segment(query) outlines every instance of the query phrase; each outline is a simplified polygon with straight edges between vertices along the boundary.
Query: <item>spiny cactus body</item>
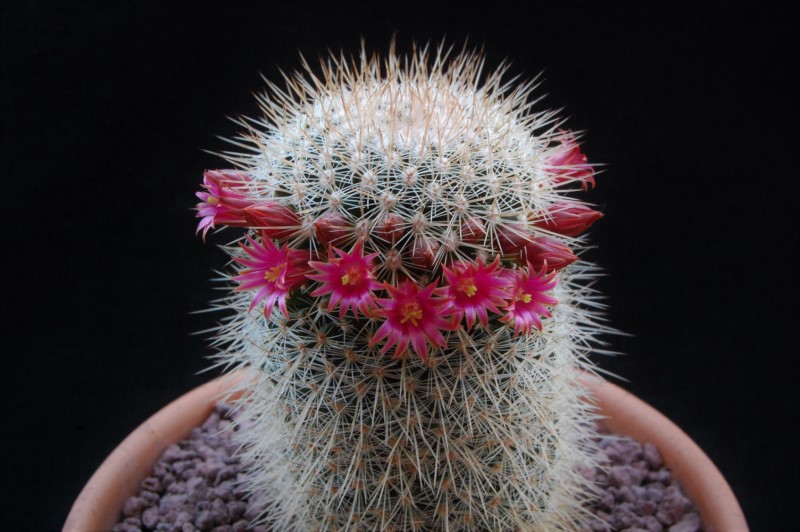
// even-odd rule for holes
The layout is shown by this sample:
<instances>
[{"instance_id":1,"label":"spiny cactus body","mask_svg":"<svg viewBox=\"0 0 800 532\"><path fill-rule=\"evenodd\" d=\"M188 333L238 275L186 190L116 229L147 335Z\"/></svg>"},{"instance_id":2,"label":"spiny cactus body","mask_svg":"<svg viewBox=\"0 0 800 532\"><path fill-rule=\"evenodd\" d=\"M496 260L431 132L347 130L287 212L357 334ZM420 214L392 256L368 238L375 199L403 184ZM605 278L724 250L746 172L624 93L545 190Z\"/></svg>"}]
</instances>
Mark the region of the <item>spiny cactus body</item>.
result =
<instances>
[{"instance_id":1,"label":"spiny cactus body","mask_svg":"<svg viewBox=\"0 0 800 532\"><path fill-rule=\"evenodd\" d=\"M249 485L263 503L264 517L278 529L546 530L575 528L590 491L578 468L592 462L593 416L575 370L592 370L586 356L599 331L597 296L590 286L596 270L576 257L584 243L579 235L601 215L570 195L594 184L594 174L571 134L562 130L554 113L531 111L531 82L514 88L503 81L504 69L482 78L483 59L476 53L447 54L441 47L434 55L422 50L403 58L392 51L385 60L363 55L354 63L333 55L323 61L319 76L310 67L260 98L263 118L240 121L246 132L234 141L238 151L223 154L236 170L207 171L197 211L203 235L218 224L244 228L244 237L227 249L233 258L232 292L219 306L234 310L219 328L220 364L248 369L247 392L240 405L252 425L240 432Z\"/></svg>"}]
</instances>

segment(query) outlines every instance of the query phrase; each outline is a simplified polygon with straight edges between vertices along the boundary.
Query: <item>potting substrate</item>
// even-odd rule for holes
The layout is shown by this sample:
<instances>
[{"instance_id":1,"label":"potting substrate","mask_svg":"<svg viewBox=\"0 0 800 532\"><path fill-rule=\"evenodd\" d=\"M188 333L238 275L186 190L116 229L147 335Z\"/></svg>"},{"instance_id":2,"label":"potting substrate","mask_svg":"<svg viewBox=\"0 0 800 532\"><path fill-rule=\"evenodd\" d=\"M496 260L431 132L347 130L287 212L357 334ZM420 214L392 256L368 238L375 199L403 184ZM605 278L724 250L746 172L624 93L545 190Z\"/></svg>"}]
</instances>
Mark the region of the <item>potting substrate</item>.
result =
<instances>
[{"instance_id":1,"label":"potting substrate","mask_svg":"<svg viewBox=\"0 0 800 532\"><path fill-rule=\"evenodd\" d=\"M267 532L268 526L250 526L259 515L259 509L250 506L248 493L237 483L243 470L240 461L235 455L238 444L232 440L234 430L228 430L236 413L231 404L219 402L203 425L192 430L189 438L174 444L165 450L135 496L128 498L123 507L120 522L113 527L113 532L160 531L187 532ZM640 443L630 438L607 434L598 441L601 450L599 467L583 470L582 474L595 483L600 494L589 508L593 518L584 525L584 531L601 532L621 531L630 532L696 532L702 530L699 514L666 467L656 447L649 443Z\"/></svg>"}]
</instances>

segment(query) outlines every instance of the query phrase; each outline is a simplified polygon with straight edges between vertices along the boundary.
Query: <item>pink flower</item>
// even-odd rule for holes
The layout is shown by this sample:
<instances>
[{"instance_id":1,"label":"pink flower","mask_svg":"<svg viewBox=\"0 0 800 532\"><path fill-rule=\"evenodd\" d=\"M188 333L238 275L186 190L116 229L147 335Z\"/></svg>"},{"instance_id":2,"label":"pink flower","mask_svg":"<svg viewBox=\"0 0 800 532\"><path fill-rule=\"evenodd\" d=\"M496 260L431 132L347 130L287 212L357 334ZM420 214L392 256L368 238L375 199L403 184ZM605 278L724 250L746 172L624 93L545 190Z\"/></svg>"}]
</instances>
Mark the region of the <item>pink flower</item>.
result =
<instances>
[{"instance_id":1,"label":"pink flower","mask_svg":"<svg viewBox=\"0 0 800 532\"><path fill-rule=\"evenodd\" d=\"M358 318L358 310L367 315L370 308L374 307L375 303L373 291L384 287L374 277L372 260L376 257L377 252L364 257L362 249L362 243L360 239L349 254L334 247L333 249L340 258L334 258L330 250L328 263L311 261L309 265L319 272L306 277L321 282L321 286L310 295L319 296L331 294L328 306L328 311L332 311L336 304L340 304L339 317L343 319L347 308L352 309L354 315Z\"/></svg>"},{"instance_id":2,"label":"pink flower","mask_svg":"<svg viewBox=\"0 0 800 532\"><path fill-rule=\"evenodd\" d=\"M235 258L237 262L246 266L235 279L241 283L237 290L241 291L254 289L258 290L250 306L250 311L262 300L266 298L264 313L268 316L277 302L282 312L288 317L288 310L286 306L286 299L290 292L306 282L308 251L289 249L287 243L281 248L277 248L273 242L262 232L262 244L247 236L247 240L251 247L239 244L250 258Z\"/></svg>"},{"instance_id":3,"label":"pink flower","mask_svg":"<svg viewBox=\"0 0 800 532\"><path fill-rule=\"evenodd\" d=\"M545 268L547 273L551 271L562 269L578 259L568 246L553 238L542 236L530 240L520 251L520 258L523 263L529 263L536 269L540 270Z\"/></svg>"},{"instance_id":4,"label":"pink flower","mask_svg":"<svg viewBox=\"0 0 800 532\"><path fill-rule=\"evenodd\" d=\"M428 349L427 342L439 347L446 347L446 341L440 330L454 330L452 319L448 319L453 311L449 298L434 297L438 280L421 289L412 281L404 281L398 288L385 283L390 298L377 300L382 308L377 311L385 320L372 338L370 346L388 337L386 344L381 351L381 355L396 345L394 358L401 356L410 343L415 351L423 360L427 360Z\"/></svg>"},{"instance_id":5,"label":"pink flower","mask_svg":"<svg viewBox=\"0 0 800 532\"><path fill-rule=\"evenodd\" d=\"M204 240L209 229L219 224L234 226L247 226L248 222L245 217L243 210L254 202L248 198L244 192L246 185L251 179L246 173L234 170L209 170L204 173L203 186L207 192L197 192L196 196L202 201L197 205L197 217L201 218L197 228L198 232L202 230Z\"/></svg>"},{"instance_id":6,"label":"pink flower","mask_svg":"<svg viewBox=\"0 0 800 532\"><path fill-rule=\"evenodd\" d=\"M553 180L555 184L567 183L573 181L581 181L581 187L585 190L590 186L595 187L594 171L591 165L587 163L587 157L582 153L578 144L571 132L564 132L558 151L548 162L552 172L555 176Z\"/></svg>"},{"instance_id":7,"label":"pink flower","mask_svg":"<svg viewBox=\"0 0 800 532\"><path fill-rule=\"evenodd\" d=\"M503 273L497 271L499 264L499 256L490 265L486 266L479 259L477 263L459 262L452 271L443 265L444 275L449 284L445 289L445 293L452 298L455 314L460 322L461 316L466 316L468 330L472 328L477 318L485 328L488 324L488 310L500 314L499 305L503 305L509 295L507 291L509 280Z\"/></svg>"},{"instance_id":8,"label":"pink flower","mask_svg":"<svg viewBox=\"0 0 800 532\"><path fill-rule=\"evenodd\" d=\"M560 202L551 206L546 216L534 221L534 225L543 229L566 236L573 237L578 236L589 228L592 224L603 216L600 212L594 210L580 203L564 202Z\"/></svg>"},{"instance_id":9,"label":"pink flower","mask_svg":"<svg viewBox=\"0 0 800 532\"><path fill-rule=\"evenodd\" d=\"M551 313L547 307L557 304L557 300L546 293L556 286L555 272L546 275L544 267L538 274L534 271L533 266L529 263L526 271L522 270L513 271L510 276L511 284L510 289L511 299L506 307L507 313L501 320L509 324L513 322L516 335L522 332L529 334L533 326L542 331L541 317L550 317Z\"/></svg>"},{"instance_id":10,"label":"pink flower","mask_svg":"<svg viewBox=\"0 0 800 532\"><path fill-rule=\"evenodd\" d=\"M234 170L213 170L205 172L203 186L207 191L195 193L201 201L197 206L197 217L202 218L198 225L198 232L202 230L204 239L210 228L215 228L217 224L264 229L269 237L281 240L294 236L298 231L301 224L298 216L290 209L275 201L255 199L247 195L247 184L252 179L246 173Z\"/></svg>"}]
</instances>

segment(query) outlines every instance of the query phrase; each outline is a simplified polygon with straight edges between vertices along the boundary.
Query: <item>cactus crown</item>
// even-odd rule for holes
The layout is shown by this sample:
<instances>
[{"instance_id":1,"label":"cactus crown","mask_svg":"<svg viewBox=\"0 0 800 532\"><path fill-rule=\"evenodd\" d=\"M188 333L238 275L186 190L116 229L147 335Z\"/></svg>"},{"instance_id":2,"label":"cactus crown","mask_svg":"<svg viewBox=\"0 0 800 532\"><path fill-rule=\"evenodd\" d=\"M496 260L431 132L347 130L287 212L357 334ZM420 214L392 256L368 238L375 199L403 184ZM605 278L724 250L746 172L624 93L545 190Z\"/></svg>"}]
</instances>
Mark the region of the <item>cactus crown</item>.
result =
<instances>
[{"instance_id":1,"label":"cactus crown","mask_svg":"<svg viewBox=\"0 0 800 532\"><path fill-rule=\"evenodd\" d=\"M308 67L258 99L264 116L239 121L245 132L234 142L241 151L223 154L237 169L206 172L197 213L203 235L220 224L245 228L243 239L226 248L234 259L233 290L220 306L236 310L219 328L220 363L249 369L248 393L242 402L251 426L239 432L250 471L247 483L263 502L264 516L280 528L521 529L574 526L589 491L576 468L591 459L592 413L577 382L576 368L591 369L585 357L597 331L597 297L589 286L595 269L577 258L582 233L601 215L570 195L594 185L594 171L553 112L532 111L532 82L514 88L504 81L506 67L483 77L483 56L467 50L455 55L441 46L432 54L425 48L401 57L392 49L384 60L362 54L356 62L332 55L321 62L321 76Z\"/></svg>"}]
</instances>

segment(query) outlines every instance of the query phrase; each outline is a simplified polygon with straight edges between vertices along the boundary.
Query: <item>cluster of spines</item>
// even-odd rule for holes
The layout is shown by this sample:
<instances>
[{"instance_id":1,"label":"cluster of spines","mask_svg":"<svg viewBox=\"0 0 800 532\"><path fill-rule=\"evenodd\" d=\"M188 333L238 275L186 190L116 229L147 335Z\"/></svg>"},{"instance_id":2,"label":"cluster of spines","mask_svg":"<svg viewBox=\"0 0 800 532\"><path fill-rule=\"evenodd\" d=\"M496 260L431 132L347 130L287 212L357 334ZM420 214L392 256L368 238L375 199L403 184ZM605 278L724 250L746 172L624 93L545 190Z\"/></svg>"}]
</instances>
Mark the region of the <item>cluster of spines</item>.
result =
<instances>
[{"instance_id":1,"label":"cluster of spines","mask_svg":"<svg viewBox=\"0 0 800 532\"><path fill-rule=\"evenodd\" d=\"M576 466L591 460L578 452L592 434L590 404L581 402L573 365L564 359L585 348L567 337L569 332L517 337L507 328L491 332L482 328L448 339L452 347L423 363L416 359L382 357L362 339L354 339L344 329L317 323L309 327L305 314L259 334L262 344L242 346L240 355L259 369L248 386L248 414L256 417L241 436L246 445L242 461L260 465L250 476L252 491L264 495L265 518L278 529L380 530L548 530L574 526L587 493ZM571 322L577 316L556 312L553 320Z\"/></svg>"},{"instance_id":2,"label":"cluster of spines","mask_svg":"<svg viewBox=\"0 0 800 532\"><path fill-rule=\"evenodd\" d=\"M249 132L238 142L247 152L227 156L243 170L206 171L198 209L202 234L219 225L246 228L247 234L231 252L239 268L233 277L237 290L226 302L241 312L221 328L219 342L228 345L227 364L254 368L256 377L246 406L257 421L245 440L251 462L263 465L250 476L254 492L273 487L263 502L272 522L285 526L330 528L373 527L497 529L567 526L577 517L585 490L574 468L592 424L574 377L575 367L588 367L584 357L598 329L590 308L594 295L580 278L592 278L592 268L575 260L581 234L601 215L567 194L594 185L594 173L571 134L558 129L552 113L530 114L527 99L530 85L508 92L499 72L480 84L481 60L467 53L447 63L439 54L430 66L423 51L403 66L393 54L385 64L364 58L356 67L335 59L323 65L324 77L290 78L287 92L273 87L273 98L261 98L265 119L242 122ZM394 346L394 357L381 356Z\"/></svg>"}]
</instances>

